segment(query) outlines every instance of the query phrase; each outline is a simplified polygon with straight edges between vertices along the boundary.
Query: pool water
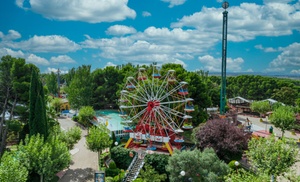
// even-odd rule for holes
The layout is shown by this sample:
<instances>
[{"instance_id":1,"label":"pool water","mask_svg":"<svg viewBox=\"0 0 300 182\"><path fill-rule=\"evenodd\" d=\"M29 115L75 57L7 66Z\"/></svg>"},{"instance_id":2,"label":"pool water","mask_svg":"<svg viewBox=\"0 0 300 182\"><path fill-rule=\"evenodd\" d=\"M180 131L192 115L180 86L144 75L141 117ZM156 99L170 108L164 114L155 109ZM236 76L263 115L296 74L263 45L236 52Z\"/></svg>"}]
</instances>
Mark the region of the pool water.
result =
<instances>
[{"instance_id":1,"label":"pool water","mask_svg":"<svg viewBox=\"0 0 300 182\"><path fill-rule=\"evenodd\" d=\"M99 122L107 125L107 128L111 131L123 130L124 129L124 125L121 124L122 119L119 115L119 112L115 110L98 110L100 111L96 111L96 114L98 121Z\"/></svg>"}]
</instances>

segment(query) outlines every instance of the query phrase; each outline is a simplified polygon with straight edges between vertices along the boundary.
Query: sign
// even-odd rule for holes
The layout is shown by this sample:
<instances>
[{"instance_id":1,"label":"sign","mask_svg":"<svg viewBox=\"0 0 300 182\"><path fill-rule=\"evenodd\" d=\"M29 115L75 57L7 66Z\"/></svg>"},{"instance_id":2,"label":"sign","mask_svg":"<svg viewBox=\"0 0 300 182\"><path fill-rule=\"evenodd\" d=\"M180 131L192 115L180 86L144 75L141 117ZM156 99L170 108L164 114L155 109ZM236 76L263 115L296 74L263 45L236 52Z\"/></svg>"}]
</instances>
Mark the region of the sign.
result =
<instances>
[{"instance_id":1,"label":"sign","mask_svg":"<svg viewBox=\"0 0 300 182\"><path fill-rule=\"evenodd\" d=\"M95 182L105 182L105 172L103 171L97 171L99 172L95 172L95 177L94 175Z\"/></svg>"}]
</instances>

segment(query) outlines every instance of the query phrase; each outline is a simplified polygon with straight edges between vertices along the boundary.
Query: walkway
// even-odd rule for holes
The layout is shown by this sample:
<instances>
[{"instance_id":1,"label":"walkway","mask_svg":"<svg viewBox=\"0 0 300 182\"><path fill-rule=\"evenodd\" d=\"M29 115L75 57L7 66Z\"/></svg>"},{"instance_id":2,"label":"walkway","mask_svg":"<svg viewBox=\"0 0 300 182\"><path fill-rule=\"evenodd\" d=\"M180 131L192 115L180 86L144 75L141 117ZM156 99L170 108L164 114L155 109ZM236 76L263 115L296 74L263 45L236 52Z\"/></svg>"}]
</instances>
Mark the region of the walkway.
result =
<instances>
[{"instance_id":1,"label":"walkway","mask_svg":"<svg viewBox=\"0 0 300 182\"><path fill-rule=\"evenodd\" d=\"M273 124L270 123L270 121L267 121L267 118L263 118L263 122L260 122L260 118L245 116L247 115L238 115L238 121L245 122L247 118L252 122L252 131L257 131L262 130L269 131L270 126L272 126L273 127L273 131L276 135L277 137L281 137L282 135L281 129L275 128ZM290 131L285 131L284 136L288 138L298 139L300 138L300 134L293 135Z\"/></svg>"},{"instance_id":2,"label":"walkway","mask_svg":"<svg viewBox=\"0 0 300 182\"><path fill-rule=\"evenodd\" d=\"M59 174L61 178L58 182L93 182L94 176L94 172L98 169L97 158L97 154L98 153L89 151L86 147L86 140L85 136L87 135L87 130L83 129L82 130L82 136L80 140L74 147L70 152L72 156L71 157L72 161L70 167L64 171L60 172ZM60 125L63 130L67 130L72 127L76 126L76 122L73 121L69 118L60 118L59 121Z\"/></svg>"}]
</instances>

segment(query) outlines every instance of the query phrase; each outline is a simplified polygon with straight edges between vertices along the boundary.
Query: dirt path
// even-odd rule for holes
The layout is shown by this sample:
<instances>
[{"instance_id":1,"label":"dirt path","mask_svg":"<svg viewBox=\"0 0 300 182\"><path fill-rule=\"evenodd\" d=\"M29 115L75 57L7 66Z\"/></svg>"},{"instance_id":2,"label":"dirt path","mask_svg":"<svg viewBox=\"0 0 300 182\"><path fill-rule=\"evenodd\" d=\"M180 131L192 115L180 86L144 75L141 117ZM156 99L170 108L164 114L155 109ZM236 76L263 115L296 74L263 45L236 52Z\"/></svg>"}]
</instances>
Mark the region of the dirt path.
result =
<instances>
[{"instance_id":1,"label":"dirt path","mask_svg":"<svg viewBox=\"0 0 300 182\"><path fill-rule=\"evenodd\" d=\"M93 182L94 176L94 172L98 169L97 162L97 153L89 151L86 147L86 139L85 137L87 133L86 129L82 129L82 136L79 142L74 146L73 150L70 151L72 160L72 162L69 168L64 171L60 172L59 174L61 178L58 182ZM76 126L75 122L68 118L60 118L59 121L60 125L63 130L67 130L72 127Z\"/></svg>"}]
</instances>

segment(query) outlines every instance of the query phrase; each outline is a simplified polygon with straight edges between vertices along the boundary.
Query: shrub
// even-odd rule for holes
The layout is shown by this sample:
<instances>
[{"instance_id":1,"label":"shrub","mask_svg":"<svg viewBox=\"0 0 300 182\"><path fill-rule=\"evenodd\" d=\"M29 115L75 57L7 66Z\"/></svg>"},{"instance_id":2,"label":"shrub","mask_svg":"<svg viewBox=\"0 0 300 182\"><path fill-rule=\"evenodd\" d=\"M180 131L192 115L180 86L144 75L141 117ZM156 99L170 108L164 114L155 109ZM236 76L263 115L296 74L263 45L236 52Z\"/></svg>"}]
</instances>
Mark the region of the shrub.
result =
<instances>
[{"instance_id":1,"label":"shrub","mask_svg":"<svg viewBox=\"0 0 300 182\"><path fill-rule=\"evenodd\" d=\"M111 163L110 161L109 168L112 169L116 169L117 168L116 165L114 161L112 161Z\"/></svg>"},{"instance_id":2,"label":"shrub","mask_svg":"<svg viewBox=\"0 0 300 182\"><path fill-rule=\"evenodd\" d=\"M120 172L120 169L116 168L112 169L110 168L106 168L105 171L106 176L110 176L113 177L117 176Z\"/></svg>"},{"instance_id":3,"label":"shrub","mask_svg":"<svg viewBox=\"0 0 300 182\"><path fill-rule=\"evenodd\" d=\"M130 150L120 146L118 146L111 149L111 157L113 161L114 161L118 168L122 169L127 170L127 169L129 166L133 158L132 159L129 155Z\"/></svg>"},{"instance_id":4,"label":"shrub","mask_svg":"<svg viewBox=\"0 0 300 182\"><path fill-rule=\"evenodd\" d=\"M78 122L79 120L79 116L73 116L72 119L73 121Z\"/></svg>"},{"instance_id":5,"label":"shrub","mask_svg":"<svg viewBox=\"0 0 300 182\"><path fill-rule=\"evenodd\" d=\"M236 166L235 164L236 160L231 160L233 161L230 161L228 165L230 169L237 170L235 169L240 168L240 165Z\"/></svg>"}]
</instances>

